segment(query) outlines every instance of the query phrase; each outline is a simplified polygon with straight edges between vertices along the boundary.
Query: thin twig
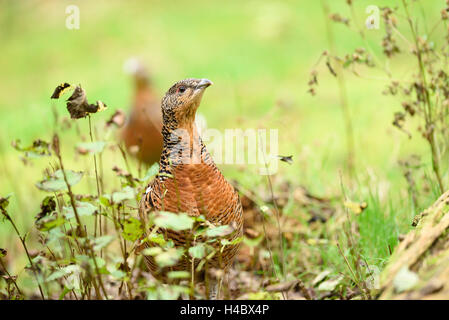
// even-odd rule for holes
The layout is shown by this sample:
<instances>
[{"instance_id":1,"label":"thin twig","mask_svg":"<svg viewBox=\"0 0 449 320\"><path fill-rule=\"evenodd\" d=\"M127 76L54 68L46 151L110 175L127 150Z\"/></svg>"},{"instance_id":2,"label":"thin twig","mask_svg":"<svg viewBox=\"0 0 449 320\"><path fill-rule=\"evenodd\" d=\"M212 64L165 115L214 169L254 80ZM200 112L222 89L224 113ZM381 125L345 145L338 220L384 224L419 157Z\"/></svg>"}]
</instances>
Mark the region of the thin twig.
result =
<instances>
[{"instance_id":1,"label":"thin twig","mask_svg":"<svg viewBox=\"0 0 449 320\"><path fill-rule=\"evenodd\" d=\"M32 260L27 247L26 244L25 240L26 236L21 236L19 231L16 225L11 217L7 212L5 209L1 208L1 212L5 217L11 224L20 240L25 251L32 270L37 282L39 290L42 300L45 300L45 298L39 279L36 269L36 268Z\"/></svg>"},{"instance_id":2,"label":"thin twig","mask_svg":"<svg viewBox=\"0 0 449 320\"><path fill-rule=\"evenodd\" d=\"M353 126L349 108L346 90L346 84L343 73L342 73L340 64L336 64L336 76L339 88L340 103L342 110L345 126L346 135L347 143L347 165L350 176L355 176L355 148ZM321 2L323 10L330 52L334 56L336 51L335 44L333 34L329 20L329 9L326 0L322 0Z\"/></svg>"},{"instance_id":3,"label":"thin twig","mask_svg":"<svg viewBox=\"0 0 449 320\"><path fill-rule=\"evenodd\" d=\"M94 165L95 170L96 182L97 191L98 199L100 199L101 194L100 190L100 186L98 174L96 157L95 153L93 153ZM97 228L97 220L99 220L100 237L102 235L101 220L101 208L100 206L100 211L98 215L95 216L95 219L94 236L96 236ZM90 114L88 114L89 132L91 143L93 143L92 127L91 122L91 118Z\"/></svg>"},{"instance_id":4,"label":"thin twig","mask_svg":"<svg viewBox=\"0 0 449 320\"><path fill-rule=\"evenodd\" d=\"M0 266L2 266L3 271L7 274L8 278L14 283L14 285L18 291L19 294L23 296L23 294L19 287L18 287L17 283L13 277L11 276L1 258L0 259Z\"/></svg>"},{"instance_id":5,"label":"thin twig","mask_svg":"<svg viewBox=\"0 0 449 320\"><path fill-rule=\"evenodd\" d=\"M424 95L427 108L427 112L425 114L426 130L433 125L432 110L433 109L430 97L429 98L428 88L425 69L419 42L418 37L409 12L408 7L405 0L402 0L402 2L408 23L412 33L416 48L416 55L418 63L422 84L424 88ZM439 187L441 193L444 193L445 188L442 179L440 171L440 160L438 155L437 146L435 140L435 134L433 128L432 131L427 135L427 139L430 145L432 158L432 167L436 177Z\"/></svg>"},{"instance_id":6,"label":"thin twig","mask_svg":"<svg viewBox=\"0 0 449 320\"><path fill-rule=\"evenodd\" d=\"M283 242L282 231L280 221L280 212L275 198L272 184L270 176L268 170L268 165L265 152L265 146L261 146L261 149L264 161L264 164L266 172L265 172L267 179L268 184L271 195L272 202L273 202L276 214L277 227L278 231L278 236L280 244L281 263L282 271L282 276L285 277L286 275L285 271L285 267L286 261L285 263L284 246ZM284 292L281 292L285 300L287 298L284 296ZM259 141L261 140L260 135L259 133ZM265 225L264 227L264 233L265 231Z\"/></svg>"}]
</instances>

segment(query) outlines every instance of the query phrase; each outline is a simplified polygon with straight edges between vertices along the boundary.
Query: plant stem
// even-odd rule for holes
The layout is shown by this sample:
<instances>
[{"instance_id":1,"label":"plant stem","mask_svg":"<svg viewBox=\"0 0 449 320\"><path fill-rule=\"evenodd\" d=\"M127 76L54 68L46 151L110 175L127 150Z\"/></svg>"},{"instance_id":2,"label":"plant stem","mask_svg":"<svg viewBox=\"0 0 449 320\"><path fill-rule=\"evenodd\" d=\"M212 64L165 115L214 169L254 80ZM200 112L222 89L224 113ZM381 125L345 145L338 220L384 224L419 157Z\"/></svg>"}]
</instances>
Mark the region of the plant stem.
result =
<instances>
[{"instance_id":1,"label":"plant stem","mask_svg":"<svg viewBox=\"0 0 449 320\"><path fill-rule=\"evenodd\" d=\"M346 85L344 77L339 62L336 65L336 76L339 88L340 105L341 105L345 125L347 150L347 167L350 174L353 178L355 175L355 149L353 128L352 121L349 108L346 91ZM332 30L330 25L329 18L329 9L326 0L321 0L322 4L326 26L328 40L331 54L335 54L335 43Z\"/></svg>"},{"instance_id":2,"label":"plant stem","mask_svg":"<svg viewBox=\"0 0 449 320\"><path fill-rule=\"evenodd\" d=\"M339 243L337 241L337 246L340 254L344 259L345 262L348 268L353 276L353 279L356 285L362 293L366 293L365 292L361 287L359 283L358 278L354 272L349 262L343 252Z\"/></svg>"},{"instance_id":3,"label":"plant stem","mask_svg":"<svg viewBox=\"0 0 449 320\"><path fill-rule=\"evenodd\" d=\"M1 258L0 259L0 266L2 266L3 270L11 280L14 284L14 285L18 291L19 294L23 296L23 294L17 284L17 283L13 277L11 276Z\"/></svg>"},{"instance_id":4,"label":"plant stem","mask_svg":"<svg viewBox=\"0 0 449 320\"><path fill-rule=\"evenodd\" d=\"M85 237L86 235L82 226L81 220L78 214L78 213L73 193L71 189L71 187L68 181L64 168L61 156L59 152L57 152L57 156L59 160L59 162L63 175L64 180L67 187L71 205L74 211L75 218L77 222L77 230L79 234L81 237Z\"/></svg>"},{"instance_id":5,"label":"plant stem","mask_svg":"<svg viewBox=\"0 0 449 320\"><path fill-rule=\"evenodd\" d=\"M97 165L96 156L97 155L93 154L95 173L96 179L96 183L98 199L99 199L101 195L100 188ZM99 220L100 237L102 235L101 218L101 208L100 206L100 211L98 215L95 218L95 225L94 236L96 236L97 228L97 220ZM90 114L88 114L89 132L91 142L93 143L92 127L91 122L91 118Z\"/></svg>"},{"instance_id":6,"label":"plant stem","mask_svg":"<svg viewBox=\"0 0 449 320\"><path fill-rule=\"evenodd\" d=\"M444 193L445 190L441 175L440 168L440 159L439 159L437 147L435 139L434 126L434 122L432 116L432 105L427 88L426 72L423 61L422 57L422 53L420 47L417 34L414 26L405 0L402 0L402 2L406 15L408 23L410 27L415 44L416 48L416 54L422 83L423 91L427 108L427 113L426 108L424 113L426 125L426 130L431 130L425 135L430 145L431 150L432 164L432 168L435 174L439 187L441 193Z\"/></svg>"},{"instance_id":7,"label":"plant stem","mask_svg":"<svg viewBox=\"0 0 449 320\"><path fill-rule=\"evenodd\" d=\"M40 284L39 277L38 277L34 263L33 263L27 247L26 245L25 238L27 236L21 236L19 231L10 215L6 212L6 210L2 208L1 212L5 217L11 224L20 240L25 251L32 270L37 282L39 290L42 300L45 300L45 297L42 288Z\"/></svg>"},{"instance_id":8,"label":"plant stem","mask_svg":"<svg viewBox=\"0 0 449 320\"><path fill-rule=\"evenodd\" d=\"M280 244L281 264L282 277L285 278L286 274L285 270L285 266L286 262L285 263L284 246L282 232L280 221L280 212L275 199L274 194L273 188L269 172L268 165L266 158L265 150L265 146L261 146L262 155L263 155L265 169L266 171L265 173L267 178L268 186L270 191L272 202L273 202L276 214L277 227L278 231L278 236ZM282 292L282 296L286 299L284 292ZM262 140L259 134L259 141L261 141ZM266 236L265 228L264 224L264 230ZM287 296L288 298L288 292L287 294L286 292Z\"/></svg>"}]
</instances>

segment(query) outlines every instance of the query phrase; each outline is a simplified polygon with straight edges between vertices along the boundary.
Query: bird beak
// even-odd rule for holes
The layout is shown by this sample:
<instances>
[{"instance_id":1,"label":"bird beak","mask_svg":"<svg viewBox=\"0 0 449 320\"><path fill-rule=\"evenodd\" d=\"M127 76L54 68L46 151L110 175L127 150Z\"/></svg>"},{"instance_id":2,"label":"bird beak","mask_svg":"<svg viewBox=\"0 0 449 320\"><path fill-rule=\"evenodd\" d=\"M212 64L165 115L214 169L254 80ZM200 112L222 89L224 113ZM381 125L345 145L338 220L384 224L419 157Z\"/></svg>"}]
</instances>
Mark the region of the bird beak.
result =
<instances>
[{"instance_id":1,"label":"bird beak","mask_svg":"<svg viewBox=\"0 0 449 320\"><path fill-rule=\"evenodd\" d=\"M196 89L204 89L214 84L213 83L213 82L207 79L201 79L199 83L197 84Z\"/></svg>"}]
</instances>

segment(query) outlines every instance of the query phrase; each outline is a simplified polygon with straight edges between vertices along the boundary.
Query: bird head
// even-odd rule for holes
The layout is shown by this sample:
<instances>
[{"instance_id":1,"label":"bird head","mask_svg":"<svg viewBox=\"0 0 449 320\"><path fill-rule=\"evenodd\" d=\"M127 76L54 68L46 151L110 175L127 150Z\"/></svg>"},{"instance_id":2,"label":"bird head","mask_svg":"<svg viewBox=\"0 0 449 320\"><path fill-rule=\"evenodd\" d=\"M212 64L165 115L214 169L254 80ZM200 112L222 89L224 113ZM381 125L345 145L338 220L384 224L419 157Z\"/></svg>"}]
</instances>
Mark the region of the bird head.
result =
<instances>
[{"instance_id":1,"label":"bird head","mask_svg":"<svg viewBox=\"0 0 449 320\"><path fill-rule=\"evenodd\" d=\"M142 62L137 58L133 57L128 59L124 62L123 67L124 72L133 76L135 84L137 88L148 86L149 83L151 82L150 75L147 69Z\"/></svg>"},{"instance_id":2,"label":"bird head","mask_svg":"<svg viewBox=\"0 0 449 320\"><path fill-rule=\"evenodd\" d=\"M174 128L187 127L191 127L195 120L195 113L200 104L204 92L206 88L213 84L209 79L194 79L192 78L179 81L170 88L165 95L162 101L162 108L164 124Z\"/></svg>"}]
</instances>

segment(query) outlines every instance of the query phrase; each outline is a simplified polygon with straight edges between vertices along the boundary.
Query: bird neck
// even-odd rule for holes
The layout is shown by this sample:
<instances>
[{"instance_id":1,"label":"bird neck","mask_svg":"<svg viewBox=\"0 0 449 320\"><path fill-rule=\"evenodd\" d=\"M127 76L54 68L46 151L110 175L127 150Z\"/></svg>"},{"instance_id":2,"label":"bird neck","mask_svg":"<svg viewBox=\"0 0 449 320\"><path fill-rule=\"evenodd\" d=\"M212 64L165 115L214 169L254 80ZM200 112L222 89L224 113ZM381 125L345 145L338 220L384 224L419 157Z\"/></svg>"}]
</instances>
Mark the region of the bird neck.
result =
<instances>
[{"instance_id":1,"label":"bird neck","mask_svg":"<svg viewBox=\"0 0 449 320\"><path fill-rule=\"evenodd\" d=\"M136 76L134 81L136 90L150 89L151 87L151 83L150 79L146 76Z\"/></svg>"},{"instance_id":2,"label":"bird neck","mask_svg":"<svg viewBox=\"0 0 449 320\"><path fill-rule=\"evenodd\" d=\"M180 165L192 165L204 163L214 165L213 161L208 152L198 132L195 122L193 122L179 126L173 122L166 123L165 121L162 129L163 141L163 149L160 162L160 172L171 174L173 168L174 168Z\"/></svg>"},{"instance_id":3,"label":"bird neck","mask_svg":"<svg viewBox=\"0 0 449 320\"><path fill-rule=\"evenodd\" d=\"M164 122L162 130L163 140L163 149L180 155L183 159L181 160L188 160L184 157L192 157L198 155L201 150L202 141L197 129L195 122L191 122L182 124L183 125L176 125L172 123L168 124Z\"/></svg>"}]
</instances>

